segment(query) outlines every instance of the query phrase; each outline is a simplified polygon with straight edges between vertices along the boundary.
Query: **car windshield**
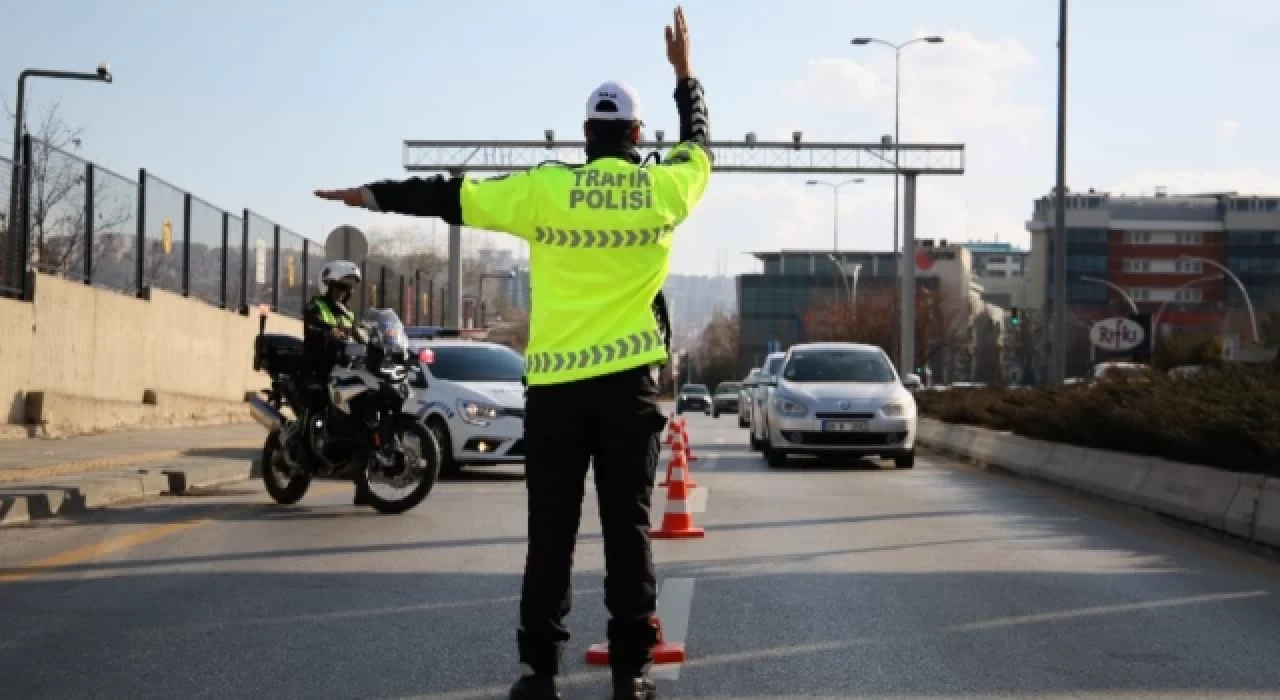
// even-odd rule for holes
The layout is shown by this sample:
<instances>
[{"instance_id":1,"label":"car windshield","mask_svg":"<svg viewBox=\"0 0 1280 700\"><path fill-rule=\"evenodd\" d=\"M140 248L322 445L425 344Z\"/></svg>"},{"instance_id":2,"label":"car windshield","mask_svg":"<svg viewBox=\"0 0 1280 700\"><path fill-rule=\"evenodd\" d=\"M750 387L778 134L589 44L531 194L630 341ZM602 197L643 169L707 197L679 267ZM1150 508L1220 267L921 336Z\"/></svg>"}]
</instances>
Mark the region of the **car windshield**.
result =
<instances>
[{"instance_id":1,"label":"car windshield","mask_svg":"<svg viewBox=\"0 0 1280 700\"><path fill-rule=\"evenodd\" d=\"M783 378L790 382L837 382L886 383L894 381L893 369L882 352L864 350L814 349L797 351L792 354L783 372Z\"/></svg>"},{"instance_id":2,"label":"car windshield","mask_svg":"<svg viewBox=\"0 0 1280 700\"><path fill-rule=\"evenodd\" d=\"M709 392L706 386L698 384L689 384L684 387L683 393L687 394L702 395L707 395Z\"/></svg>"},{"instance_id":3,"label":"car windshield","mask_svg":"<svg viewBox=\"0 0 1280 700\"><path fill-rule=\"evenodd\" d=\"M724 382L717 386L716 394L737 393L741 388L741 384L737 382Z\"/></svg>"},{"instance_id":4,"label":"car windshield","mask_svg":"<svg viewBox=\"0 0 1280 700\"><path fill-rule=\"evenodd\" d=\"M506 346L476 344L472 345L419 345L429 348L433 356L429 369L433 377L442 380L480 382L520 382L524 375L524 361L521 355Z\"/></svg>"}]
</instances>

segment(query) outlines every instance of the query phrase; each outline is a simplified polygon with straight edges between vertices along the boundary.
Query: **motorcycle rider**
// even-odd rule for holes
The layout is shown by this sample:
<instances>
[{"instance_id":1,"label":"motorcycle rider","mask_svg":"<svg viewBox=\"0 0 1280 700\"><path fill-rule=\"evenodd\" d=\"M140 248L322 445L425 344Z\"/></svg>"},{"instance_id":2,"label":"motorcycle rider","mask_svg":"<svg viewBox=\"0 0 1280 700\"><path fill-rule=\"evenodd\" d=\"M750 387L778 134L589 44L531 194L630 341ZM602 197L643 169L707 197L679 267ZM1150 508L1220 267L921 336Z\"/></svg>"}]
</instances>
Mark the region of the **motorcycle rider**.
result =
<instances>
[{"instance_id":1,"label":"motorcycle rider","mask_svg":"<svg viewBox=\"0 0 1280 700\"><path fill-rule=\"evenodd\" d=\"M520 659L526 673L511 690L513 700L560 698L555 677L564 671L562 655L570 634L564 624L571 605L570 579L587 469L593 466L605 547L608 636L615 698L656 699L656 687L648 675L655 641L656 582L649 539L650 509L664 418L658 403L654 368L669 358L655 301L667 276L673 233L701 200L711 174L708 116L701 84L690 71L684 11L677 7L673 26L666 27L666 54L677 76L675 96L680 118L680 141L659 166L644 166L637 150L642 123L635 93L626 84L606 82L589 95L585 125L587 165L550 165L478 181L463 177L384 181L350 189L316 191L317 196L376 211L440 218L451 224L510 233L527 241L534 249L531 271L538 301L532 307L526 362L527 390L525 432L529 539L517 637Z\"/></svg>"},{"instance_id":2,"label":"motorcycle rider","mask_svg":"<svg viewBox=\"0 0 1280 700\"><path fill-rule=\"evenodd\" d=\"M304 312L304 390L307 402L300 426L308 425L308 416L324 410L328 400L326 389L328 376L337 362L344 342L362 340L355 322L355 315L346 305L355 289L362 281L361 269L356 263L342 260L328 262L321 270L320 281L323 293L312 298ZM369 505L368 493L357 486L354 505Z\"/></svg>"}]
</instances>

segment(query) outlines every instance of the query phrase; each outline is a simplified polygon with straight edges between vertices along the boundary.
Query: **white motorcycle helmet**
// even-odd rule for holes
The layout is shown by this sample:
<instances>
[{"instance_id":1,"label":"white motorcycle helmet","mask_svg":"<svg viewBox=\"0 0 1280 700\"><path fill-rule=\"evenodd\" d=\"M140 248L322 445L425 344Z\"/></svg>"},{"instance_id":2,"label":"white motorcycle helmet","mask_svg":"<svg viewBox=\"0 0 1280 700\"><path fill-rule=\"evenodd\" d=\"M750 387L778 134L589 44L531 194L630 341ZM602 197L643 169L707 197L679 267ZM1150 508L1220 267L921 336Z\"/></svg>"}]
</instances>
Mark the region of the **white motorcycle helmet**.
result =
<instances>
[{"instance_id":1,"label":"white motorcycle helmet","mask_svg":"<svg viewBox=\"0 0 1280 700\"><path fill-rule=\"evenodd\" d=\"M360 266L353 262L341 260L326 263L322 269L320 277L321 287L327 292L331 286L335 284L349 292L361 283L362 279Z\"/></svg>"}]
</instances>

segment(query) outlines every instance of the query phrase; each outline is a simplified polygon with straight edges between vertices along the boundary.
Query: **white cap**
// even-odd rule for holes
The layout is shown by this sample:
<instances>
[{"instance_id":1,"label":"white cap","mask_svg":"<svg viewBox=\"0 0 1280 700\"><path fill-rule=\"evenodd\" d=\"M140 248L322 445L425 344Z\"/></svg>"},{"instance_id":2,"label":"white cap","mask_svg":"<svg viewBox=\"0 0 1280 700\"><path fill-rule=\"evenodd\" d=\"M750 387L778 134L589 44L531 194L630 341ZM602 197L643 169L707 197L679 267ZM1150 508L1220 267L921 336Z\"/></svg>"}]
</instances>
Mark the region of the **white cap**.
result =
<instances>
[{"instance_id":1,"label":"white cap","mask_svg":"<svg viewBox=\"0 0 1280 700\"><path fill-rule=\"evenodd\" d=\"M586 108L587 119L636 121L641 120L639 102L635 91L628 85L622 82L610 81L601 85L592 92L587 101Z\"/></svg>"}]
</instances>

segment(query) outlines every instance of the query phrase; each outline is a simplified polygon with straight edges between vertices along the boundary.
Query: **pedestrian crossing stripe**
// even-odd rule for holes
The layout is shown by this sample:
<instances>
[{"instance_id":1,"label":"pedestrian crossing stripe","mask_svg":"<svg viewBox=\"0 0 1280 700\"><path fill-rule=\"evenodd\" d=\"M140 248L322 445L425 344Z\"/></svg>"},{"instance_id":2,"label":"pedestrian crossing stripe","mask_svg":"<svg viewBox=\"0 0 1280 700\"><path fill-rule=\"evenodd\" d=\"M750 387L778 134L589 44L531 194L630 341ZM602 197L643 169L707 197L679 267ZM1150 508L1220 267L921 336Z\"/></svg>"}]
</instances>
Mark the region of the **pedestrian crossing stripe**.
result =
<instances>
[{"instance_id":1,"label":"pedestrian crossing stripe","mask_svg":"<svg viewBox=\"0 0 1280 700\"><path fill-rule=\"evenodd\" d=\"M652 245L660 242L674 231L674 226L665 225L655 228L598 230L592 229L568 229L538 226L535 230L536 243L561 247L578 248L608 248L631 247L639 245Z\"/></svg>"},{"instance_id":2,"label":"pedestrian crossing stripe","mask_svg":"<svg viewBox=\"0 0 1280 700\"><path fill-rule=\"evenodd\" d=\"M528 358L528 373L533 374L553 373L591 367L651 351L658 347L662 347L662 337L658 331L632 334L617 340L569 352L544 352L531 354Z\"/></svg>"}]
</instances>

